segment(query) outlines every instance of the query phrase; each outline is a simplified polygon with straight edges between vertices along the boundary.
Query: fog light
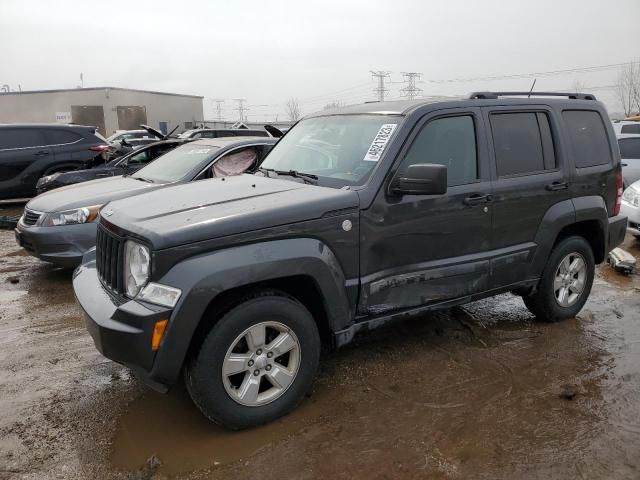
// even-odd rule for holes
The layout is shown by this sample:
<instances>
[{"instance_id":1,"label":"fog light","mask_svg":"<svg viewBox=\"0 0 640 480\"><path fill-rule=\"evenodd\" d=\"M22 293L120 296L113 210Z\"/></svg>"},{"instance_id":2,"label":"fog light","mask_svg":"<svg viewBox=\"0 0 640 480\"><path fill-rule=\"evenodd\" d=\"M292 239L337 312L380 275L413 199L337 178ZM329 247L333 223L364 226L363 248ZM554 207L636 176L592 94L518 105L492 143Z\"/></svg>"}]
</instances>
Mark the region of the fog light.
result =
<instances>
[{"instance_id":1,"label":"fog light","mask_svg":"<svg viewBox=\"0 0 640 480\"><path fill-rule=\"evenodd\" d=\"M135 299L142 300L162 306L173 308L179 299L181 294L181 290L161 284L149 282L142 290Z\"/></svg>"},{"instance_id":2,"label":"fog light","mask_svg":"<svg viewBox=\"0 0 640 480\"><path fill-rule=\"evenodd\" d=\"M158 320L155 324L152 336L152 340L151 345L152 351L157 351L159 347L168 324L168 319Z\"/></svg>"}]
</instances>

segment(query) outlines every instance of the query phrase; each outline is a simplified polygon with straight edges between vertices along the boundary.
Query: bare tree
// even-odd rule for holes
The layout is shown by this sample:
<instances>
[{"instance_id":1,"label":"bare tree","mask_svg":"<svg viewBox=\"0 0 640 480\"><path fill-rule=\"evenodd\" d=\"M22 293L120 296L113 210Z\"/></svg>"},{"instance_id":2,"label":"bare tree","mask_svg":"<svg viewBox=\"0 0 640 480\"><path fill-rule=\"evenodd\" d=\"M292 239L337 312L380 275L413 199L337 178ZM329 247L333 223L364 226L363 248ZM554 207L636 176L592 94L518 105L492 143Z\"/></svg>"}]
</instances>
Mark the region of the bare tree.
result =
<instances>
[{"instance_id":1,"label":"bare tree","mask_svg":"<svg viewBox=\"0 0 640 480\"><path fill-rule=\"evenodd\" d=\"M301 115L301 111L299 103L297 99L292 97L287 101L286 106L286 112L288 116L291 121L297 121Z\"/></svg>"},{"instance_id":2,"label":"bare tree","mask_svg":"<svg viewBox=\"0 0 640 480\"><path fill-rule=\"evenodd\" d=\"M640 112L640 61L630 63L623 67L619 75L616 90L620 102L626 116L636 112Z\"/></svg>"},{"instance_id":3,"label":"bare tree","mask_svg":"<svg viewBox=\"0 0 640 480\"><path fill-rule=\"evenodd\" d=\"M344 103L338 101L334 101L327 104L323 107L323 110L327 110L337 108L343 107L344 105Z\"/></svg>"}]
</instances>

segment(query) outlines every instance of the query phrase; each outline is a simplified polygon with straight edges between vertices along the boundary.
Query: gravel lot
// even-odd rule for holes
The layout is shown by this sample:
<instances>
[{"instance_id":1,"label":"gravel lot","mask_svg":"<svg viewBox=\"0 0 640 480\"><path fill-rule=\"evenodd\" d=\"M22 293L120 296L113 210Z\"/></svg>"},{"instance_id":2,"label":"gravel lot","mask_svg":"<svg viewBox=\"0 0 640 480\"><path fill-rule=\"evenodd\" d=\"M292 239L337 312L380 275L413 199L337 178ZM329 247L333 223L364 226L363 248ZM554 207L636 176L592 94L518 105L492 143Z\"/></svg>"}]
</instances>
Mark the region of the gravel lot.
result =
<instances>
[{"instance_id":1,"label":"gravel lot","mask_svg":"<svg viewBox=\"0 0 640 480\"><path fill-rule=\"evenodd\" d=\"M181 387L164 396L145 389L123 368L98 355L86 331L70 285L71 274L25 255L16 245L11 231L0 230L0 479L87 478L157 479L164 478L274 478L373 478L541 478L548 479L587 478L632 479L640 475L640 276L625 277L601 265L590 300L578 318L556 324L536 323L517 297L506 295L394 325L358 338L355 344L325 356L313 393L294 414L272 424L248 432L230 433L208 423L191 404ZM628 238L626 248L640 258L640 243Z\"/></svg>"}]
</instances>

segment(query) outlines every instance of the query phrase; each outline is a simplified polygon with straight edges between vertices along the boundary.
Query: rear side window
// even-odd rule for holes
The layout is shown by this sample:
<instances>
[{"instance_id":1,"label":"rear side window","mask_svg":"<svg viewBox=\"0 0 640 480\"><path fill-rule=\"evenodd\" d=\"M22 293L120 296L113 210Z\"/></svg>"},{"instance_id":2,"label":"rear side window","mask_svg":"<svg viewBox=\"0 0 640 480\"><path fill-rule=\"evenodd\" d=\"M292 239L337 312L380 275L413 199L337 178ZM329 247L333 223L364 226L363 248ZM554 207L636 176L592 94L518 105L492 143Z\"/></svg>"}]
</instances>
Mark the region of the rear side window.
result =
<instances>
[{"instance_id":1,"label":"rear side window","mask_svg":"<svg viewBox=\"0 0 640 480\"><path fill-rule=\"evenodd\" d=\"M508 113L491 113L490 118L498 177L542 172L546 170L552 170L556 168L556 162L552 135L547 114L540 112L512 112Z\"/></svg>"},{"instance_id":2,"label":"rear side window","mask_svg":"<svg viewBox=\"0 0 640 480\"><path fill-rule=\"evenodd\" d=\"M452 186L470 183L478 179L478 173L474 119L469 115L460 116L440 118L431 121L424 126L415 139L401 165L400 170L404 171L410 165L428 163L446 165L448 185Z\"/></svg>"},{"instance_id":3,"label":"rear side window","mask_svg":"<svg viewBox=\"0 0 640 480\"><path fill-rule=\"evenodd\" d=\"M57 130L54 129L50 130L46 130L45 134L48 140L48 143L53 145L62 144L73 143L77 141L82 138L82 136L74 132L66 130Z\"/></svg>"},{"instance_id":4,"label":"rear side window","mask_svg":"<svg viewBox=\"0 0 640 480\"><path fill-rule=\"evenodd\" d=\"M640 123L636 124L626 124L621 127L621 133L628 134L640 134Z\"/></svg>"},{"instance_id":5,"label":"rear side window","mask_svg":"<svg viewBox=\"0 0 640 480\"><path fill-rule=\"evenodd\" d=\"M640 138L629 138L627 139L621 139L618 141L622 160L623 159L640 159Z\"/></svg>"},{"instance_id":6,"label":"rear side window","mask_svg":"<svg viewBox=\"0 0 640 480\"><path fill-rule=\"evenodd\" d=\"M611 162L611 155L609 143L604 124L600 115L594 111L586 111L572 110L570 111L563 111L563 115L572 145L575 156L575 163L577 168L581 168L599 165L603 165Z\"/></svg>"},{"instance_id":7,"label":"rear side window","mask_svg":"<svg viewBox=\"0 0 640 480\"><path fill-rule=\"evenodd\" d=\"M46 141L40 130L25 128L19 128L13 129L0 129L0 149L25 148L42 146L46 145Z\"/></svg>"}]
</instances>

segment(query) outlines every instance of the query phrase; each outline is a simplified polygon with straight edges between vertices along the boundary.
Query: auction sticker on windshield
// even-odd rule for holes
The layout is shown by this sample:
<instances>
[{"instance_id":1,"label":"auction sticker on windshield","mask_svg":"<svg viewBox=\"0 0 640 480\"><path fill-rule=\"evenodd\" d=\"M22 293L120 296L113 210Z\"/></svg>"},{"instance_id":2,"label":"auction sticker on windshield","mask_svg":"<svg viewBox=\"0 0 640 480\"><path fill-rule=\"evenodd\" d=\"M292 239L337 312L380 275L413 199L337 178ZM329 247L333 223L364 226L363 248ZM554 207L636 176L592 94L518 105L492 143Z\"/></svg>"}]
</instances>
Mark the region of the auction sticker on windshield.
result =
<instances>
[{"instance_id":1,"label":"auction sticker on windshield","mask_svg":"<svg viewBox=\"0 0 640 480\"><path fill-rule=\"evenodd\" d=\"M192 149L188 151L187 150L186 154L207 154L212 149Z\"/></svg>"},{"instance_id":2,"label":"auction sticker on windshield","mask_svg":"<svg viewBox=\"0 0 640 480\"><path fill-rule=\"evenodd\" d=\"M398 124L383 124L380 128L373 140L364 158L365 161L372 161L377 162L397 125Z\"/></svg>"}]
</instances>

